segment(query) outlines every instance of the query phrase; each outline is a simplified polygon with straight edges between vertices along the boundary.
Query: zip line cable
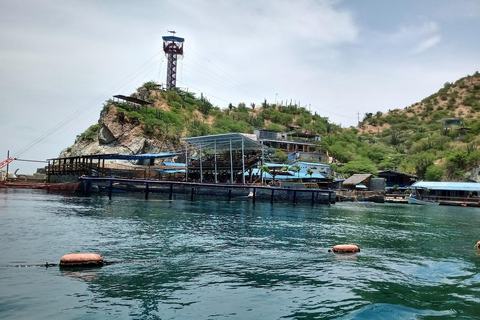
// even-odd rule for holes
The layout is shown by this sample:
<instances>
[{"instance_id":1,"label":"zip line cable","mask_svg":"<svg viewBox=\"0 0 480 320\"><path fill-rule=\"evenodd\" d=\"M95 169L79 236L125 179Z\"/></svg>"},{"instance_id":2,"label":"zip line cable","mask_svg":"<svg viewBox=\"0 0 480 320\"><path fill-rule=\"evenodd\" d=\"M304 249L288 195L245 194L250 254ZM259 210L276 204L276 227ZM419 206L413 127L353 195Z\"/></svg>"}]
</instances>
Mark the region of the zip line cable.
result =
<instances>
[{"instance_id":1,"label":"zip line cable","mask_svg":"<svg viewBox=\"0 0 480 320\"><path fill-rule=\"evenodd\" d=\"M62 123L58 124L45 134L36 140L31 144L30 148L49 137L50 135L59 133L64 131L69 128L65 126L71 121L67 118ZM97 111L95 110L90 111L92 112L86 113L92 106L79 110L75 113L75 121L82 119L91 114ZM116 91L124 87L132 82L136 78L141 75L139 70L137 75L129 81L122 84L120 82L120 85L113 89ZM106 96L112 95L110 94L100 97L94 101L93 106L97 105L97 103L105 99ZM153 69L154 65L147 69L147 74L150 74Z\"/></svg>"},{"instance_id":2,"label":"zip line cable","mask_svg":"<svg viewBox=\"0 0 480 320\"><path fill-rule=\"evenodd\" d=\"M143 76L143 78L144 80L148 78L146 77L153 72L156 71L156 64L155 64L151 66ZM88 116L97 112L97 110L92 110L88 113L86 113L82 115L78 118L76 118L76 121L86 118ZM56 134L61 133L68 129L70 127L66 127L62 128L58 128L62 130L55 132ZM132 82L133 82L134 79L133 79L128 83L121 87L123 88L126 85ZM139 76L141 76L140 74Z\"/></svg>"},{"instance_id":3,"label":"zip line cable","mask_svg":"<svg viewBox=\"0 0 480 320\"><path fill-rule=\"evenodd\" d=\"M94 99L88 104L85 107L78 110L73 114L62 121L38 138L17 152L16 154L21 154L26 151L30 149L50 136L55 133L60 129L64 127L74 120L77 121L83 117L88 110L97 105L97 103L105 99L105 95L102 94ZM131 82L130 80L129 82L121 81L116 87L112 87L108 90L117 90L123 87Z\"/></svg>"},{"instance_id":4,"label":"zip line cable","mask_svg":"<svg viewBox=\"0 0 480 320\"><path fill-rule=\"evenodd\" d=\"M240 84L241 84L241 82L220 67L215 64L211 61L202 55L194 49L187 44L185 44L186 47L201 58L222 72L231 79L236 82ZM247 91L255 92L255 91L250 88L244 87L246 86L241 85L241 87L243 87L247 89ZM254 95L258 97L262 97L263 95L257 92Z\"/></svg>"},{"instance_id":5,"label":"zip line cable","mask_svg":"<svg viewBox=\"0 0 480 320\"><path fill-rule=\"evenodd\" d=\"M110 95L109 93L114 90L118 90L118 89L123 87L127 84L131 82L130 78L136 74L138 74L134 77L137 77L139 72L147 65L157 56L162 52L157 50L157 53L153 56L146 62L134 71L118 82L103 92L103 93L96 97L90 102L59 123L39 137L22 148L13 154L17 156L22 154L46 138L54 133L59 129L63 127L73 120L77 120L79 115L83 113L97 104L98 100Z\"/></svg>"},{"instance_id":6,"label":"zip line cable","mask_svg":"<svg viewBox=\"0 0 480 320\"><path fill-rule=\"evenodd\" d=\"M336 113L326 109L321 108L312 104L311 107L312 108L318 109L331 114L341 117L349 119L352 119L357 120L357 118L347 116ZM290 99L285 99L284 97L278 96L281 100L286 100L288 106L288 100Z\"/></svg>"},{"instance_id":7,"label":"zip line cable","mask_svg":"<svg viewBox=\"0 0 480 320\"><path fill-rule=\"evenodd\" d=\"M227 103L229 103L230 102L226 100L215 96L211 94L209 94L203 91L188 84L178 80L176 81L179 82L188 87L196 90L208 96L212 97L216 99L221 100Z\"/></svg>"},{"instance_id":8,"label":"zip line cable","mask_svg":"<svg viewBox=\"0 0 480 320\"><path fill-rule=\"evenodd\" d=\"M241 83L233 77L227 72L222 69L218 66L216 65L208 59L203 56L198 52L194 49L186 44L185 44L189 49L190 50L209 63L220 70L236 82ZM352 119L356 120L356 118L352 117L350 117L336 113L322 108L316 107L313 104L312 107L314 107L328 113L345 118L350 119ZM262 95L257 94L254 96L261 97L262 97ZM187 60L189 60L193 62L192 60L187 58ZM288 101L288 98L284 100Z\"/></svg>"},{"instance_id":9,"label":"zip line cable","mask_svg":"<svg viewBox=\"0 0 480 320\"><path fill-rule=\"evenodd\" d=\"M220 82L223 86L230 87L236 91L246 96L254 96L257 98L263 97L247 90L241 86L237 85L230 80L223 76L206 68L200 67L200 69L195 68L198 66L193 67L188 64L184 62L184 64L188 67L197 71L204 74L204 76L207 76L213 78L216 82ZM204 72L206 71L212 75L204 73ZM193 62L193 60L189 59L185 59L191 61Z\"/></svg>"},{"instance_id":10,"label":"zip line cable","mask_svg":"<svg viewBox=\"0 0 480 320\"><path fill-rule=\"evenodd\" d=\"M229 88L245 96L251 97L251 95L245 92L243 92L224 83L214 78L213 79L204 74L193 72L190 69L189 71L190 67L192 70L200 71L199 70L187 65L186 66L186 72L206 80L215 84L223 86L227 88Z\"/></svg>"}]
</instances>

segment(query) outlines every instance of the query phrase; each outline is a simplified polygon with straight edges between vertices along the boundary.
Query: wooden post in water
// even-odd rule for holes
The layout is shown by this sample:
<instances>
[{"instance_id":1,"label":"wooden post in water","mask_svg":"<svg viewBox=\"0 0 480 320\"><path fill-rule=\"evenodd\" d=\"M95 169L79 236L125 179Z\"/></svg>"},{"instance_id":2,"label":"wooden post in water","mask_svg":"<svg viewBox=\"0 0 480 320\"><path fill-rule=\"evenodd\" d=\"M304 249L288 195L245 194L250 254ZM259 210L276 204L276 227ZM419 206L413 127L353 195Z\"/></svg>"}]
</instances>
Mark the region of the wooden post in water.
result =
<instances>
[{"instance_id":1,"label":"wooden post in water","mask_svg":"<svg viewBox=\"0 0 480 320\"><path fill-rule=\"evenodd\" d=\"M91 187L91 181L89 180L83 180L84 194L84 196L90 196L91 190L90 191Z\"/></svg>"},{"instance_id":2,"label":"wooden post in water","mask_svg":"<svg viewBox=\"0 0 480 320\"><path fill-rule=\"evenodd\" d=\"M271 196L271 200L270 201L272 205L274 201L274 193L275 189L272 188Z\"/></svg>"},{"instance_id":3,"label":"wooden post in water","mask_svg":"<svg viewBox=\"0 0 480 320\"><path fill-rule=\"evenodd\" d=\"M194 187L191 188L191 193L190 200L193 201L194 199Z\"/></svg>"},{"instance_id":4,"label":"wooden post in water","mask_svg":"<svg viewBox=\"0 0 480 320\"><path fill-rule=\"evenodd\" d=\"M255 203L256 193L256 187L253 187L253 191L252 202Z\"/></svg>"},{"instance_id":5,"label":"wooden post in water","mask_svg":"<svg viewBox=\"0 0 480 320\"><path fill-rule=\"evenodd\" d=\"M232 190L233 189L229 188L228 193L228 200L229 202L231 198L231 194Z\"/></svg>"},{"instance_id":6,"label":"wooden post in water","mask_svg":"<svg viewBox=\"0 0 480 320\"><path fill-rule=\"evenodd\" d=\"M315 191L312 191L311 203L312 207L314 205Z\"/></svg>"},{"instance_id":7,"label":"wooden post in water","mask_svg":"<svg viewBox=\"0 0 480 320\"><path fill-rule=\"evenodd\" d=\"M171 182L170 187L169 196L169 200L172 200L173 192L173 185Z\"/></svg>"},{"instance_id":8,"label":"wooden post in water","mask_svg":"<svg viewBox=\"0 0 480 320\"><path fill-rule=\"evenodd\" d=\"M145 200L148 200L149 194L149 184L150 183L146 182L145 189Z\"/></svg>"},{"instance_id":9,"label":"wooden post in water","mask_svg":"<svg viewBox=\"0 0 480 320\"><path fill-rule=\"evenodd\" d=\"M110 180L109 188L108 193L109 200L113 199L112 198L113 188L113 180Z\"/></svg>"},{"instance_id":10,"label":"wooden post in water","mask_svg":"<svg viewBox=\"0 0 480 320\"><path fill-rule=\"evenodd\" d=\"M298 191L294 190L293 197L293 204L297 203L296 202L296 192Z\"/></svg>"}]
</instances>

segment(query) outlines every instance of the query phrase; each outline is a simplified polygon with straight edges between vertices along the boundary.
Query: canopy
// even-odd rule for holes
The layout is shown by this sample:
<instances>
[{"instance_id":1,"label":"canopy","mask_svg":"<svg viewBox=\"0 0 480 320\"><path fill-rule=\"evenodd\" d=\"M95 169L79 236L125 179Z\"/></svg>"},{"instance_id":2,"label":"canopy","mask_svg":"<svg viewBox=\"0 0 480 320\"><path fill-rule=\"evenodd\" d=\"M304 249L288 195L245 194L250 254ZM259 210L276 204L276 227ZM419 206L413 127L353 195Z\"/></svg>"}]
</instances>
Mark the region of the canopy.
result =
<instances>
[{"instance_id":1,"label":"canopy","mask_svg":"<svg viewBox=\"0 0 480 320\"><path fill-rule=\"evenodd\" d=\"M480 192L480 183L472 182L436 182L424 181L420 181L413 184L410 188L421 188L433 190L438 190L461 191L475 191Z\"/></svg>"},{"instance_id":2,"label":"canopy","mask_svg":"<svg viewBox=\"0 0 480 320\"><path fill-rule=\"evenodd\" d=\"M242 145L244 150L258 150L262 149L263 145L251 138L244 134L238 133L228 133L226 134L222 134L202 136L195 137L183 138L181 140L186 142L187 144L205 149L215 150L220 151L230 150L230 148L233 150L242 150Z\"/></svg>"}]
</instances>

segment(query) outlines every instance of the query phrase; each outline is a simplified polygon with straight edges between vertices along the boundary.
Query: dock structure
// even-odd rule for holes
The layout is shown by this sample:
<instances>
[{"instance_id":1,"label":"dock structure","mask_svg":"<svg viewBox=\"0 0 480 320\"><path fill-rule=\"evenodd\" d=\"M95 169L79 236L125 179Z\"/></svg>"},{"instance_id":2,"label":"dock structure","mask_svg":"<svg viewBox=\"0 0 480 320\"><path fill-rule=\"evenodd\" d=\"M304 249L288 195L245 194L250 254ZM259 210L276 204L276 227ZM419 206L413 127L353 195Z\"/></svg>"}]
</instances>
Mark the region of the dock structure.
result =
<instances>
[{"instance_id":1,"label":"dock structure","mask_svg":"<svg viewBox=\"0 0 480 320\"><path fill-rule=\"evenodd\" d=\"M152 194L168 194L168 199L172 200L175 198L194 200L202 198L213 198L230 201L238 200L259 201L274 203L307 203L312 205L321 204L327 205L335 203L335 194L334 190L312 189L300 188L296 189L253 185L242 185L214 184L185 182L136 179L101 178L91 177L83 177L79 179L83 182L83 192L85 196L90 196L93 192L106 195L111 200L114 193L142 193L145 200L148 200Z\"/></svg>"},{"instance_id":2,"label":"dock structure","mask_svg":"<svg viewBox=\"0 0 480 320\"><path fill-rule=\"evenodd\" d=\"M91 177L108 177L131 178L149 178L159 173L155 170L166 166L153 166L155 159L170 158L180 155L180 153L149 153L147 154L130 155L110 154L100 154L48 159L48 164L46 168L47 178L48 182L67 182L76 180L80 177L84 176ZM141 162L143 165L124 165L116 163L107 163L111 160L117 160Z\"/></svg>"}]
</instances>

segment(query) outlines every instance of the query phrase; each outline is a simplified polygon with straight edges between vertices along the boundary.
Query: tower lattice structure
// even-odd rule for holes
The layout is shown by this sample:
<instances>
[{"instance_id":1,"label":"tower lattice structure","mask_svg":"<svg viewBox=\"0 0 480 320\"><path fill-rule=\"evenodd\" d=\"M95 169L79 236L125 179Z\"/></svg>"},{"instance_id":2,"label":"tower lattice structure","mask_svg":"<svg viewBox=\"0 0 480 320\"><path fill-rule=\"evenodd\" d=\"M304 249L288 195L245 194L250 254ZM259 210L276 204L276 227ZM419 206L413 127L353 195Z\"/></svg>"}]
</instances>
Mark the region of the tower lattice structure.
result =
<instances>
[{"instance_id":1,"label":"tower lattice structure","mask_svg":"<svg viewBox=\"0 0 480 320\"><path fill-rule=\"evenodd\" d=\"M168 57L167 76L166 89L169 90L176 87L177 60L178 56L183 56L183 48L184 38L173 36L163 36L163 49L165 53ZM168 31L174 34L176 33L173 31Z\"/></svg>"}]
</instances>

